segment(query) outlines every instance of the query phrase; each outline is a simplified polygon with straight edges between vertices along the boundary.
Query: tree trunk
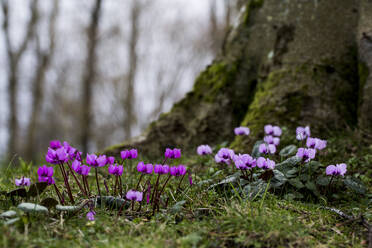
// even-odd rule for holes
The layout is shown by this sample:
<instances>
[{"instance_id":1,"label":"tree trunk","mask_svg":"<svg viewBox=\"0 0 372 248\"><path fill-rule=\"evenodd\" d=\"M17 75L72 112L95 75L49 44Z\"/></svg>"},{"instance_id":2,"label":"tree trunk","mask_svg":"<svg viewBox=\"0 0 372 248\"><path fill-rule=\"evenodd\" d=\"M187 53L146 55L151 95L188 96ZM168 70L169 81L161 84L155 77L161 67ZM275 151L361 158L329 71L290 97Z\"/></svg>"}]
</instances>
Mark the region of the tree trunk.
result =
<instances>
[{"instance_id":1,"label":"tree trunk","mask_svg":"<svg viewBox=\"0 0 372 248\"><path fill-rule=\"evenodd\" d=\"M228 140L237 151L245 151L249 144L233 134L233 128L242 125L250 127L253 138L263 136L263 126L269 123L278 125L292 129L299 125L310 125L315 134L324 134L348 127L356 128L360 125L371 128L371 96L371 76L368 72L371 68L371 45L370 41L371 23L371 1L343 0L312 1L296 0L288 1L266 0L246 0L241 11L240 22L233 27L226 38L219 56L197 77L193 90L182 100L174 105L169 113L161 115L157 121L151 124L142 136L123 144L108 148L107 152L116 153L129 144L136 146L146 154L153 157L161 154L166 147L176 146L192 152L200 144L207 143L213 145Z\"/></svg>"},{"instance_id":2,"label":"tree trunk","mask_svg":"<svg viewBox=\"0 0 372 248\"><path fill-rule=\"evenodd\" d=\"M98 27L100 19L100 15L102 2L101 0L96 0L92 11L91 16L90 24L88 29L87 62L84 76L83 81L82 107L81 136L81 141L82 149L83 153L87 153L89 149L89 136L91 135L92 117L92 100L93 88L95 79L96 63L96 55L97 39Z\"/></svg>"}]
</instances>

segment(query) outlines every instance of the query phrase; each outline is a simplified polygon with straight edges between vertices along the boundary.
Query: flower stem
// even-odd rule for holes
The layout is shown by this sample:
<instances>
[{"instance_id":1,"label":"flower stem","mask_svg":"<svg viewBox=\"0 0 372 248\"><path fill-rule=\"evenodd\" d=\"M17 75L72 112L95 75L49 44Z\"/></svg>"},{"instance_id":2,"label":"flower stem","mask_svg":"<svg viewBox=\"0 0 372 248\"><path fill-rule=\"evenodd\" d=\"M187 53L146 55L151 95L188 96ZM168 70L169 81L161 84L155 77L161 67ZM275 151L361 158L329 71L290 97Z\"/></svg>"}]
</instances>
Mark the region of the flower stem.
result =
<instances>
[{"instance_id":1,"label":"flower stem","mask_svg":"<svg viewBox=\"0 0 372 248\"><path fill-rule=\"evenodd\" d=\"M60 167L61 173L63 174L65 185L67 189L68 194L71 202L73 204L75 203L73 197L70 186L68 181L67 174L64 168L62 162L59 167Z\"/></svg>"},{"instance_id":2,"label":"flower stem","mask_svg":"<svg viewBox=\"0 0 372 248\"><path fill-rule=\"evenodd\" d=\"M333 174L328 185L328 190L327 190L329 194L330 191L332 182L334 178L334 176Z\"/></svg>"},{"instance_id":3,"label":"flower stem","mask_svg":"<svg viewBox=\"0 0 372 248\"><path fill-rule=\"evenodd\" d=\"M123 198L122 187L122 183L121 176L118 176L119 180L120 188L120 194L121 198Z\"/></svg>"},{"instance_id":4,"label":"flower stem","mask_svg":"<svg viewBox=\"0 0 372 248\"><path fill-rule=\"evenodd\" d=\"M61 204L64 205L64 200L60 192L55 184L53 184L57 195Z\"/></svg>"},{"instance_id":5,"label":"flower stem","mask_svg":"<svg viewBox=\"0 0 372 248\"><path fill-rule=\"evenodd\" d=\"M100 196L101 198L101 193L99 185L98 176L98 171L96 167L95 169L95 173L97 188L99 197Z\"/></svg>"},{"instance_id":6,"label":"flower stem","mask_svg":"<svg viewBox=\"0 0 372 248\"><path fill-rule=\"evenodd\" d=\"M186 174L184 174L179 182L179 183L176 189L176 194L179 190L181 185L184 178Z\"/></svg>"},{"instance_id":7,"label":"flower stem","mask_svg":"<svg viewBox=\"0 0 372 248\"><path fill-rule=\"evenodd\" d=\"M88 196L90 196L90 191L89 184L87 178L87 176L85 176L83 177L86 185L87 191Z\"/></svg>"},{"instance_id":8,"label":"flower stem","mask_svg":"<svg viewBox=\"0 0 372 248\"><path fill-rule=\"evenodd\" d=\"M159 182L160 176L160 174L158 174L158 175L154 189L153 194L152 194L150 202L152 203L155 195L156 195L157 190Z\"/></svg>"},{"instance_id":9,"label":"flower stem","mask_svg":"<svg viewBox=\"0 0 372 248\"><path fill-rule=\"evenodd\" d=\"M68 167L76 182L82 193L87 196L87 194L81 185L78 179L74 173L71 167L70 163L67 163Z\"/></svg>"},{"instance_id":10,"label":"flower stem","mask_svg":"<svg viewBox=\"0 0 372 248\"><path fill-rule=\"evenodd\" d=\"M144 174L141 173L141 175L136 187L135 190L138 190L138 188L142 179Z\"/></svg>"}]
</instances>

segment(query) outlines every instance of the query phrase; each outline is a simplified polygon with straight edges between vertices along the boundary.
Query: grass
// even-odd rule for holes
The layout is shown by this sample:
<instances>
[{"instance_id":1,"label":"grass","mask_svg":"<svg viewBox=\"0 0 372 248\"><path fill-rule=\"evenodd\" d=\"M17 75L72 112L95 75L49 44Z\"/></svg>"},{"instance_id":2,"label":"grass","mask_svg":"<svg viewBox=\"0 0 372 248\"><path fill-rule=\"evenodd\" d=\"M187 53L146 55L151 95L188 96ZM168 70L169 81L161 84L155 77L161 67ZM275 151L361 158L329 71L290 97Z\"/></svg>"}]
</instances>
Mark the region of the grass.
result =
<instances>
[{"instance_id":1,"label":"grass","mask_svg":"<svg viewBox=\"0 0 372 248\"><path fill-rule=\"evenodd\" d=\"M6 225L0 219L0 247L172 247L357 247L367 247L367 230L356 221L346 221L323 206L329 206L337 208L350 215L358 216L362 215L372 223L371 170L367 168L372 158L368 155L358 156L354 153L352 158L348 161L350 172L359 177L367 186L369 195L361 197L349 192L345 194L348 198L338 201L316 201L307 199L302 201L286 200L270 191L266 192L263 198L257 197L253 200L243 197L232 184L222 189L207 189L210 184L217 182L232 173L232 168L223 170L206 158L194 157L177 161L193 168L195 184L180 194L170 194L174 188L167 192L172 196L168 209L161 211L152 218L130 216L117 218L117 212L101 208L96 208L97 216L95 222L87 222L85 216L87 209L73 216L62 214L52 209L49 216L32 216L22 215L21 220L13 225ZM20 160L20 164L17 168L11 166L2 171L0 178L0 191L14 189L13 180L21 175L30 176L35 183L36 168ZM0 213L10 209L18 211L11 201L0 194ZM36 203L48 196L57 198L51 186L41 197L28 200ZM333 157L338 146L331 143L328 156ZM123 182L133 185L137 181L132 177L124 177ZM123 172L134 171L135 161ZM108 179L108 184L113 183L106 173L100 175ZM91 188L95 189L95 183L91 175ZM187 179L182 186L187 188ZM61 186L61 178L57 175ZM183 201L185 204L175 204Z\"/></svg>"}]
</instances>

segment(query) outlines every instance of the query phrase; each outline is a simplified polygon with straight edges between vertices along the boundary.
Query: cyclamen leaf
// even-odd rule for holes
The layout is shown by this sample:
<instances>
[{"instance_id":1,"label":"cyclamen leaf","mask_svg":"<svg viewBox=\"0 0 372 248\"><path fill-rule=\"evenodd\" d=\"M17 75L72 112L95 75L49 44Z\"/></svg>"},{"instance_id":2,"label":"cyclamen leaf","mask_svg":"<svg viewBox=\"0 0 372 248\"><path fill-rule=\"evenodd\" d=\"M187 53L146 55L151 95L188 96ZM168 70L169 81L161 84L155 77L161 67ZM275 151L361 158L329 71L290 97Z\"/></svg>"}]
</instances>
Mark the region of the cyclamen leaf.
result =
<instances>
[{"instance_id":1,"label":"cyclamen leaf","mask_svg":"<svg viewBox=\"0 0 372 248\"><path fill-rule=\"evenodd\" d=\"M297 147L294 145L290 145L285 147L279 152L279 155L283 157L287 157L295 154L297 150Z\"/></svg>"},{"instance_id":2,"label":"cyclamen leaf","mask_svg":"<svg viewBox=\"0 0 372 248\"><path fill-rule=\"evenodd\" d=\"M50 198L46 198L39 204L46 207L49 209L55 207L58 203L58 201L53 198L52 198L48 197Z\"/></svg>"},{"instance_id":3,"label":"cyclamen leaf","mask_svg":"<svg viewBox=\"0 0 372 248\"><path fill-rule=\"evenodd\" d=\"M22 203L18 205L17 208L25 212L31 213L35 213L46 214L49 212L47 208L43 206L37 204L31 203Z\"/></svg>"},{"instance_id":4,"label":"cyclamen leaf","mask_svg":"<svg viewBox=\"0 0 372 248\"><path fill-rule=\"evenodd\" d=\"M366 194L366 188L362 183L362 182L355 178L348 176L344 181L345 186L360 194Z\"/></svg>"},{"instance_id":5,"label":"cyclamen leaf","mask_svg":"<svg viewBox=\"0 0 372 248\"><path fill-rule=\"evenodd\" d=\"M17 214L18 213L12 210L9 210L5 212L1 214L0 213L0 218L11 218L16 216Z\"/></svg>"},{"instance_id":6,"label":"cyclamen leaf","mask_svg":"<svg viewBox=\"0 0 372 248\"><path fill-rule=\"evenodd\" d=\"M278 170L273 170L274 176L271 181L271 186L275 188L276 188L284 184L287 180L287 179L283 173Z\"/></svg>"},{"instance_id":7,"label":"cyclamen leaf","mask_svg":"<svg viewBox=\"0 0 372 248\"><path fill-rule=\"evenodd\" d=\"M80 206L68 206L56 205L56 210L60 211L73 212L74 212L80 209Z\"/></svg>"},{"instance_id":8,"label":"cyclamen leaf","mask_svg":"<svg viewBox=\"0 0 372 248\"><path fill-rule=\"evenodd\" d=\"M30 197L35 197L39 195L47 188L48 184L45 182L37 182L39 183L35 183L31 185L27 193L27 196Z\"/></svg>"},{"instance_id":9,"label":"cyclamen leaf","mask_svg":"<svg viewBox=\"0 0 372 248\"><path fill-rule=\"evenodd\" d=\"M330 178L322 176L321 176L317 178L316 183L317 184L323 186L325 186L329 184L330 180Z\"/></svg>"},{"instance_id":10,"label":"cyclamen leaf","mask_svg":"<svg viewBox=\"0 0 372 248\"><path fill-rule=\"evenodd\" d=\"M253 158L257 158L260 157L259 146L263 143L265 142L261 140L260 140L258 141L257 141L253 147L252 152L252 156Z\"/></svg>"},{"instance_id":11,"label":"cyclamen leaf","mask_svg":"<svg viewBox=\"0 0 372 248\"><path fill-rule=\"evenodd\" d=\"M171 210L173 213L177 213L181 211L183 209L183 205L187 202L184 200L178 202L172 206Z\"/></svg>"},{"instance_id":12,"label":"cyclamen leaf","mask_svg":"<svg viewBox=\"0 0 372 248\"><path fill-rule=\"evenodd\" d=\"M289 179L288 181L290 184L298 189L300 189L304 187L305 187L303 183L297 178L291 178L293 179Z\"/></svg>"},{"instance_id":13,"label":"cyclamen leaf","mask_svg":"<svg viewBox=\"0 0 372 248\"><path fill-rule=\"evenodd\" d=\"M27 192L25 188L20 188L15 190L14 190L7 193L7 196L16 196L23 197L27 197Z\"/></svg>"}]
</instances>

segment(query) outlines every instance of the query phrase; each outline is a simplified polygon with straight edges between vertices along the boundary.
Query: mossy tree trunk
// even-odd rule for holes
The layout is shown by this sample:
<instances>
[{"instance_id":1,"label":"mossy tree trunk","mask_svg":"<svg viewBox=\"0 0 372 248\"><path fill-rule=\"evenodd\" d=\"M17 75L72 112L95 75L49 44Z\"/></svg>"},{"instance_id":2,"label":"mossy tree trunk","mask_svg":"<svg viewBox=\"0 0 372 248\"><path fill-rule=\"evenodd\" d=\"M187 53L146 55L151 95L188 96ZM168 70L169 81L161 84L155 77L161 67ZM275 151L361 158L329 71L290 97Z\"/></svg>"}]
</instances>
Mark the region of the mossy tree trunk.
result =
<instances>
[{"instance_id":1,"label":"mossy tree trunk","mask_svg":"<svg viewBox=\"0 0 372 248\"><path fill-rule=\"evenodd\" d=\"M220 53L211 65L204 70L196 80L193 90L182 100L175 105L170 112L161 116L156 122L152 123L142 136L127 143L108 148L107 152L116 153L121 149L130 145L137 147L150 156L156 156L166 147L176 146L188 150L194 150L197 145L205 143L216 144L226 141L233 142L232 147L243 151L247 144L238 139L234 140L233 128L239 125L249 126L254 137L262 135L264 125L268 123L294 128L298 125L310 125L315 133L324 133L330 130L339 130L346 127L362 127L370 132L372 125L372 77L369 73L372 69L372 2L368 0L293 0L289 1L267 0L251 0L245 2L238 24L230 29Z\"/></svg>"}]
</instances>

